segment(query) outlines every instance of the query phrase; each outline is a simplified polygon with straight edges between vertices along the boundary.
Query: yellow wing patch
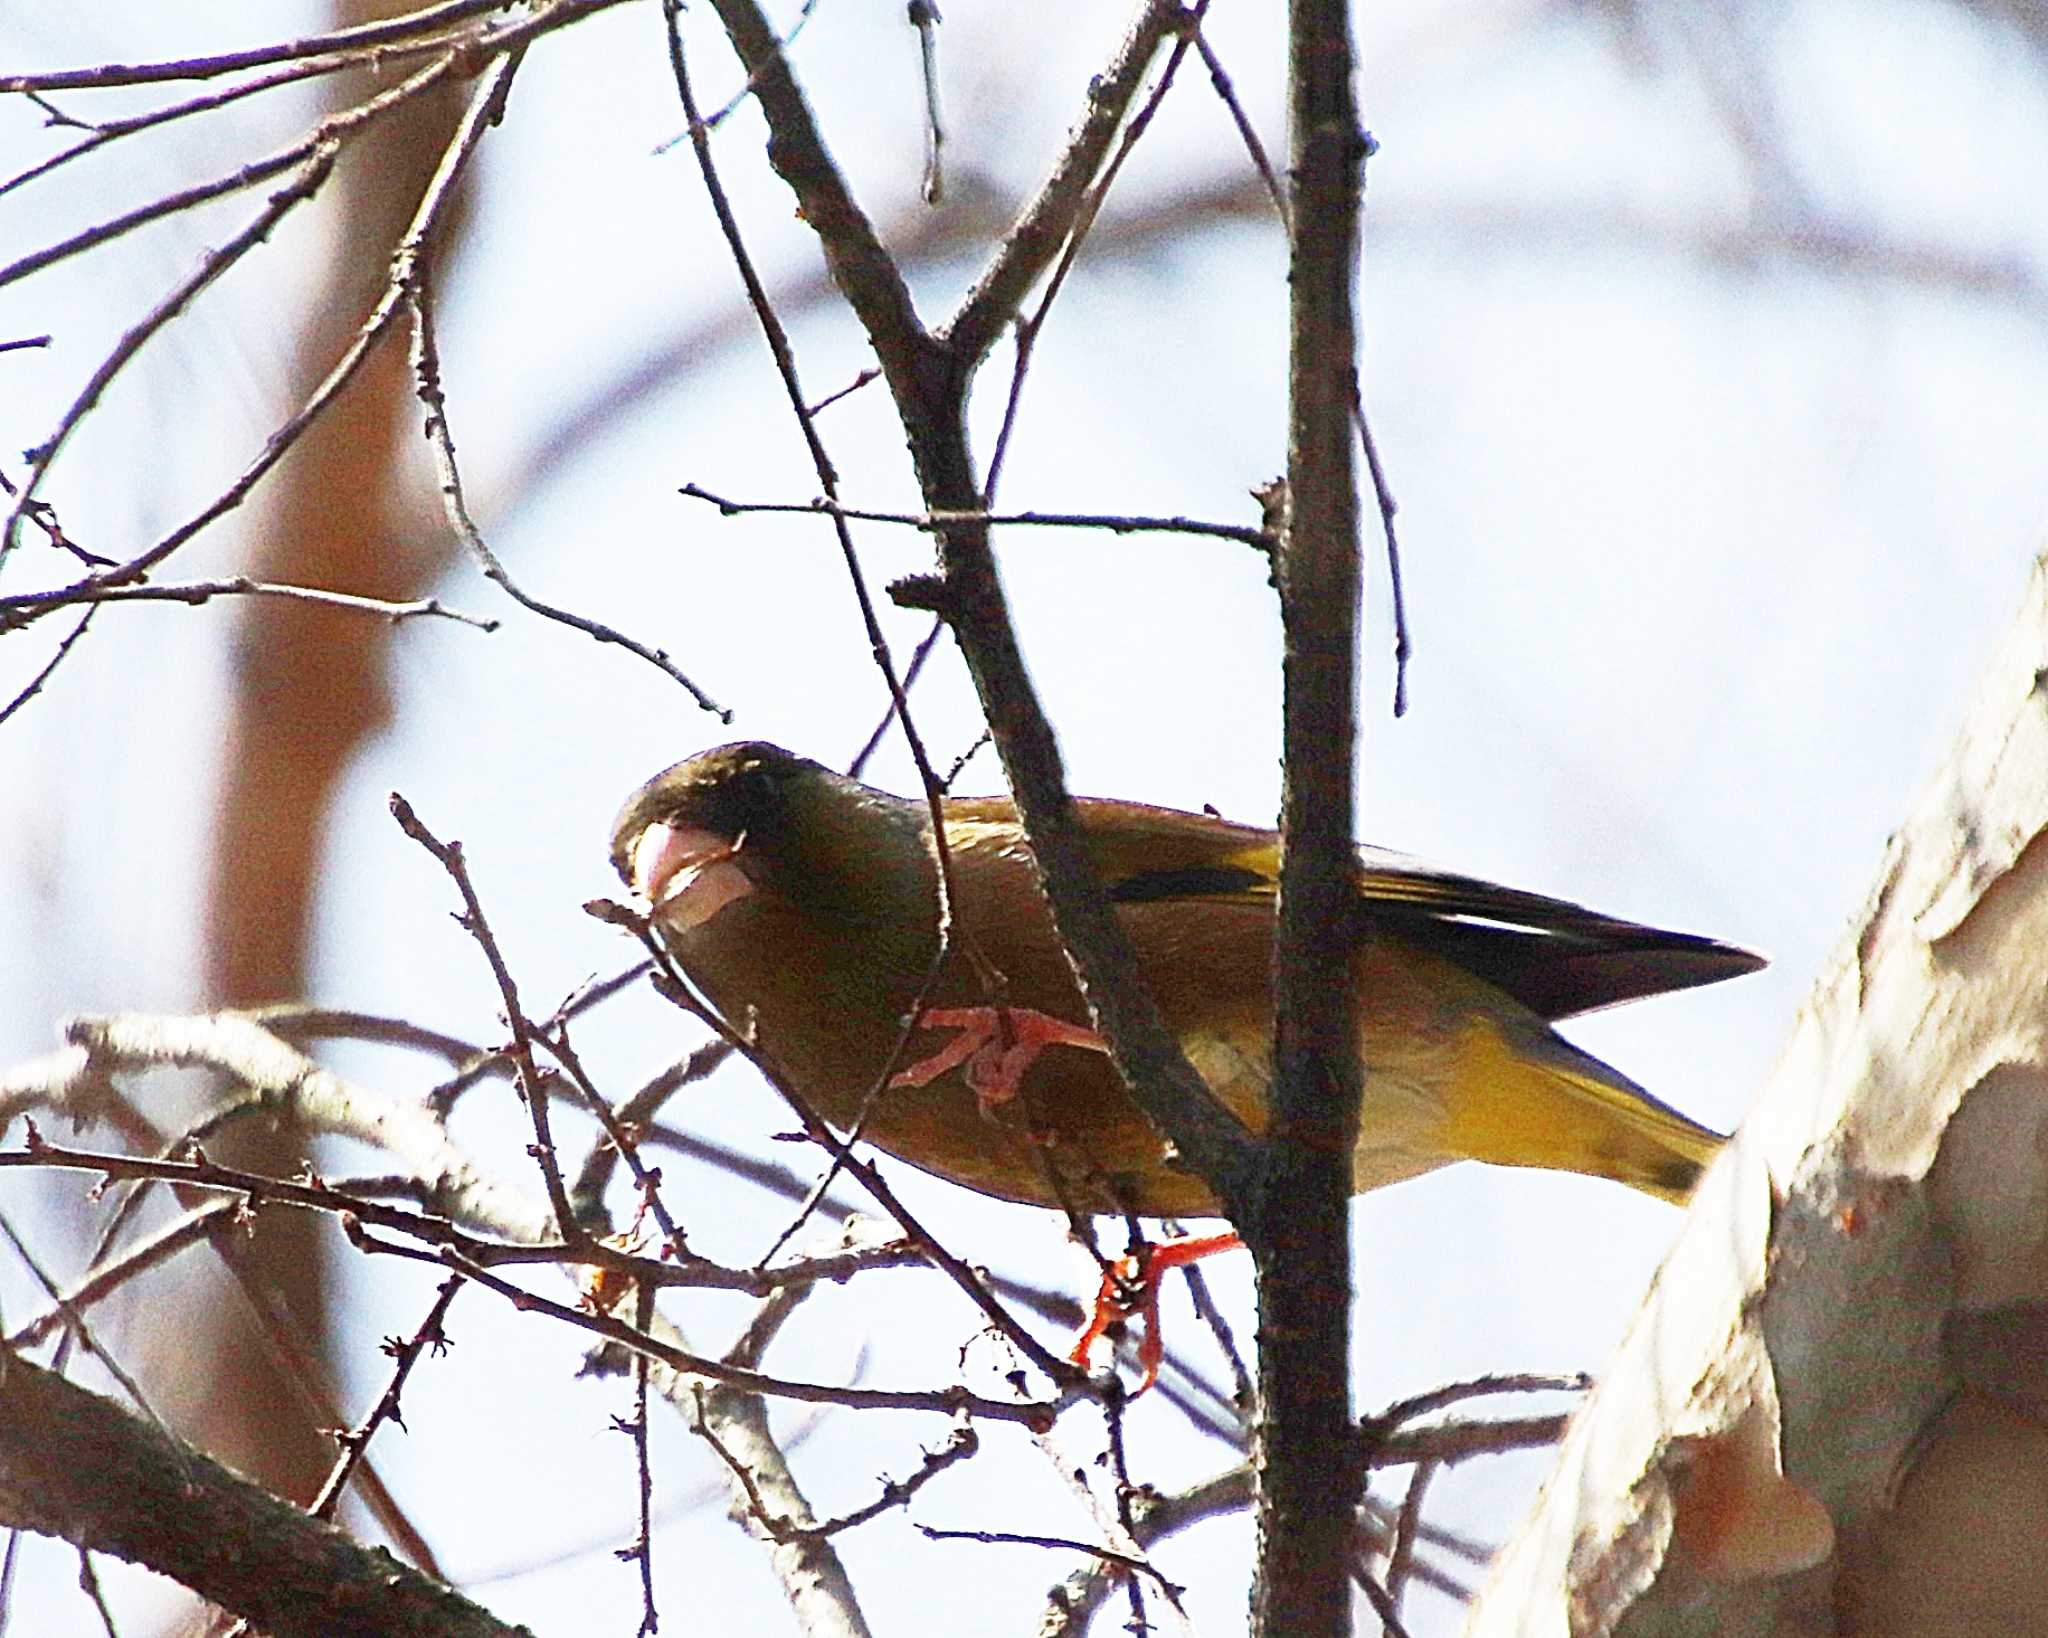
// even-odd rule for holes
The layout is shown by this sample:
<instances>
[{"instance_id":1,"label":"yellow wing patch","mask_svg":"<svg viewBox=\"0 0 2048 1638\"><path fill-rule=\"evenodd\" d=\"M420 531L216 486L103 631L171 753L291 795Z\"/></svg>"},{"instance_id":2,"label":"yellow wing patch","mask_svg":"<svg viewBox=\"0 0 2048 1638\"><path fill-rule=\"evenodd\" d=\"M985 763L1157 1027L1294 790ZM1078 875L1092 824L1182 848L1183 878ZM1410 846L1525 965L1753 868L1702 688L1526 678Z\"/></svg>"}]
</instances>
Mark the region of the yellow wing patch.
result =
<instances>
[{"instance_id":1,"label":"yellow wing patch","mask_svg":"<svg viewBox=\"0 0 2048 1638\"><path fill-rule=\"evenodd\" d=\"M1598 1078L1596 1060L1583 1058L1583 1067L1516 1051L1495 1019L1474 1016L1459 1031L1450 1081L1441 1096L1442 1119L1436 1138L1448 1156L1504 1165L1529 1166L1606 1177L1681 1204L1721 1143L1718 1138L1623 1083Z\"/></svg>"}]
</instances>

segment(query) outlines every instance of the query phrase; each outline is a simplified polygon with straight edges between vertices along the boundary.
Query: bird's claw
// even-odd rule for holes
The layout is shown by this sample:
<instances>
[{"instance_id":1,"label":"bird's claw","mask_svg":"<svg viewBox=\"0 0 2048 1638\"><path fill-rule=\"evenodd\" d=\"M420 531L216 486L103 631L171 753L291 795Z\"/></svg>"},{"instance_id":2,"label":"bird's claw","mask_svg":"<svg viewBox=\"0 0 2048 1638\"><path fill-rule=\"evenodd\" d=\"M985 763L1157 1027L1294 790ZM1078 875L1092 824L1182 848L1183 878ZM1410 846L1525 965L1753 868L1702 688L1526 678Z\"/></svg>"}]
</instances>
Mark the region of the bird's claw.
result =
<instances>
[{"instance_id":1,"label":"bird's claw","mask_svg":"<svg viewBox=\"0 0 2048 1638\"><path fill-rule=\"evenodd\" d=\"M1087 1370L1095 1343L1105 1336L1111 1326L1136 1315L1144 1322L1137 1350L1141 1376L1133 1397L1154 1385L1163 1361L1164 1347L1159 1318L1159 1286L1166 1273L1214 1253L1239 1247L1243 1242L1234 1232L1216 1235L1185 1237L1141 1248L1106 1265L1092 1317L1069 1354L1070 1362Z\"/></svg>"},{"instance_id":2,"label":"bird's claw","mask_svg":"<svg viewBox=\"0 0 2048 1638\"><path fill-rule=\"evenodd\" d=\"M1026 1072L1041 1052L1052 1046L1072 1046L1100 1052L1107 1049L1096 1032L1029 1008L989 1007L929 1009L919 1017L920 1028L956 1030L957 1034L937 1051L890 1076L890 1086L920 1087L965 1064L964 1076L985 1114L1016 1098Z\"/></svg>"}]
</instances>

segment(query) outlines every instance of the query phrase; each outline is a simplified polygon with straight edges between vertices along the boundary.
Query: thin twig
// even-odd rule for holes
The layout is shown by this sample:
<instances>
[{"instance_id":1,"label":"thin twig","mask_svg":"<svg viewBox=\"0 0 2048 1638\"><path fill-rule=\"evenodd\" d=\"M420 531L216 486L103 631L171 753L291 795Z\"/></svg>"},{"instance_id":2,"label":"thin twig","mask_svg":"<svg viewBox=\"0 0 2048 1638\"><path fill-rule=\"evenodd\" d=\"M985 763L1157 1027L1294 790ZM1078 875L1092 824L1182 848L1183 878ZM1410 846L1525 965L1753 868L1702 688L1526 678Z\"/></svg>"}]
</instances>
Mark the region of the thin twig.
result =
<instances>
[{"instance_id":1,"label":"thin twig","mask_svg":"<svg viewBox=\"0 0 2048 1638\"><path fill-rule=\"evenodd\" d=\"M131 1280L171 1259L180 1251L207 1238L216 1228L247 1214L245 1200L218 1201L180 1217L148 1239L132 1245L118 1258L106 1260L96 1257L87 1274L36 1317L17 1326L5 1339L7 1348L18 1351L35 1345L66 1323L68 1316L96 1305Z\"/></svg>"},{"instance_id":2,"label":"thin twig","mask_svg":"<svg viewBox=\"0 0 2048 1638\"><path fill-rule=\"evenodd\" d=\"M114 1231L122 1221L128 1202L108 1225L88 1262L88 1271L48 1309L21 1324L5 1338L6 1347L18 1350L37 1345L64 1323L66 1307L82 1311L99 1304L132 1280L164 1263L189 1246L211 1239L216 1232L246 1220L250 1209L246 1198L213 1201L172 1220L148 1238L135 1242L118 1256L113 1255ZM422 1193L420 1181L409 1176L334 1181L332 1187L343 1194ZM141 1199L139 1192L130 1194L129 1201Z\"/></svg>"},{"instance_id":3,"label":"thin twig","mask_svg":"<svg viewBox=\"0 0 2048 1638\"><path fill-rule=\"evenodd\" d=\"M1017 319L1015 355L1004 414L995 439L982 489L983 503L992 505L1021 408L1022 388L1039 335L1122 168L1152 122L1172 86L1212 0L1196 0L1192 8L1176 19L1177 37L1153 91L1129 121L1101 173L1082 193L1078 207L1067 227L1063 245L1033 313Z\"/></svg>"},{"instance_id":4,"label":"thin twig","mask_svg":"<svg viewBox=\"0 0 2048 1638\"><path fill-rule=\"evenodd\" d=\"M318 1007L296 1001L249 1007L244 1015L283 1040L297 1044L323 1039L339 1039L409 1048L437 1057L457 1066L467 1066L481 1060L498 1060L502 1056L498 1049L486 1048L468 1040L422 1026L405 1019L351 1009Z\"/></svg>"},{"instance_id":5,"label":"thin twig","mask_svg":"<svg viewBox=\"0 0 2048 1638\"><path fill-rule=\"evenodd\" d=\"M467 506L448 417L433 326L433 304L425 261L421 258L409 267L405 286L414 316L413 367L416 393L427 412L425 431L432 447L447 521L485 576L530 612L588 635L600 643L616 645L652 665L683 687L700 708L729 723L733 714L704 691L673 663L665 650L650 648L607 624L532 596L517 584L484 539Z\"/></svg>"},{"instance_id":6,"label":"thin twig","mask_svg":"<svg viewBox=\"0 0 2048 1638\"><path fill-rule=\"evenodd\" d=\"M241 231L202 257L197 267L122 335L104 357L43 442L26 452L31 465L0 532L0 556L12 551L18 542L20 522L56 456L114 379L147 342L245 254L270 237L280 222L298 205L315 194L326 179L341 149L340 139L331 138L317 147L292 178Z\"/></svg>"},{"instance_id":7,"label":"thin twig","mask_svg":"<svg viewBox=\"0 0 2048 1638\"><path fill-rule=\"evenodd\" d=\"M50 658L29 681L0 711L0 725L4 723L39 693L89 628L97 612L97 608L88 608L75 626L60 643Z\"/></svg>"},{"instance_id":8,"label":"thin twig","mask_svg":"<svg viewBox=\"0 0 2048 1638\"><path fill-rule=\"evenodd\" d=\"M858 392L882 376L878 367L868 366L859 371L849 384L832 392L810 404L807 409L814 418L826 409Z\"/></svg>"},{"instance_id":9,"label":"thin twig","mask_svg":"<svg viewBox=\"0 0 2048 1638\"><path fill-rule=\"evenodd\" d=\"M223 177L165 194L0 267L0 288L113 240L153 221L257 185L313 158L327 142L341 140L340 134L330 129L341 116L336 116L286 150L254 160ZM410 82L385 92L374 104L379 113L413 93Z\"/></svg>"},{"instance_id":10,"label":"thin twig","mask_svg":"<svg viewBox=\"0 0 2048 1638\"><path fill-rule=\"evenodd\" d=\"M656 1075L625 1099L614 1112L615 1121L632 1145L648 1142L659 1130L653 1124L662 1107L674 1093L709 1076L731 1056L731 1048L721 1041L711 1041ZM609 1137L593 1145L569 1190L573 1208L580 1214L602 1216L603 1199L616 1164L625 1152L617 1138ZM718 1162L718 1156L700 1154L696 1157ZM651 970L651 965L642 963L642 971Z\"/></svg>"},{"instance_id":11,"label":"thin twig","mask_svg":"<svg viewBox=\"0 0 2048 1638\"><path fill-rule=\"evenodd\" d=\"M1395 681L1391 713L1397 718L1405 715L1408 701L1407 678L1412 646L1408 622L1401 552L1394 521L1399 507L1392 493L1364 407L1361 386L1354 382L1353 417L1373 486L1385 543L1390 585L1390 601L1394 638Z\"/></svg>"},{"instance_id":12,"label":"thin twig","mask_svg":"<svg viewBox=\"0 0 2048 1638\"><path fill-rule=\"evenodd\" d=\"M1362 1566L1353 1564L1346 1578L1363 1592L1381 1622L1383 1638L1412 1638L1399 1618L1398 1610L1388 1593Z\"/></svg>"},{"instance_id":13,"label":"thin twig","mask_svg":"<svg viewBox=\"0 0 2048 1638\"><path fill-rule=\"evenodd\" d=\"M522 1009L515 981L496 941L468 873L460 841L442 842L421 822L409 803L395 791L389 799L390 810L402 830L441 864L464 902L456 921L478 945L492 973L504 1007L521 1094L527 1106L536 1139L530 1152L539 1166L559 1233L566 1243L580 1244L588 1235L571 1210L551 1134L548 1085L534 1056L534 1032Z\"/></svg>"},{"instance_id":14,"label":"thin twig","mask_svg":"<svg viewBox=\"0 0 2048 1638\"><path fill-rule=\"evenodd\" d=\"M770 1057L692 990L664 949L653 938L644 919L619 906L585 906L605 919L633 928L656 961L655 987L665 998L696 1017L750 1062L803 1123L807 1136L822 1146L880 1205L935 1266L950 1276L972 1303L1041 1370L1064 1389L1085 1388L1089 1378L1034 1338L988 1289L978 1274L928 1232L903 1204L874 1166L858 1158L817 1114Z\"/></svg>"},{"instance_id":15,"label":"thin twig","mask_svg":"<svg viewBox=\"0 0 2048 1638\"><path fill-rule=\"evenodd\" d=\"M455 1059L457 1072L430 1090L423 1101L436 1116L445 1119L463 1093L490 1076L508 1070L509 1062L502 1050L474 1048L466 1059ZM586 985L578 994L557 1010L551 1023L566 1023L644 979L651 970L651 963L641 962L605 979Z\"/></svg>"},{"instance_id":16,"label":"thin twig","mask_svg":"<svg viewBox=\"0 0 2048 1638\"><path fill-rule=\"evenodd\" d=\"M258 581L244 575L215 580L177 583L77 584L48 592L0 595L0 632L22 627L47 614L69 607L126 602L171 602L199 606L219 597L246 596L272 597L370 615L397 624L416 618L439 617L471 626L487 633L499 630L500 621L452 609L436 598L394 601L298 585Z\"/></svg>"},{"instance_id":17,"label":"thin twig","mask_svg":"<svg viewBox=\"0 0 2048 1638\"><path fill-rule=\"evenodd\" d=\"M1011 525L1105 530L1120 535L1134 533L1177 533L1230 540L1270 553L1275 545L1272 536L1263 527L1212 522L1185 517L1137 514L1077 513L1037 510L1003 513L981 510L911 513L845 507L824 498L802 503L738 501L719 495L691 482L678 491L685 496L712 504L726 517L753 514L799 514L905 526L932 533L965 525L990 527Z\"/></svg>"},{"instance_id":18,"label":"thin twig","mask_svg":"<svg viewBox=\"0 0 2048 1638\"><path fill-rule=\"evenodd\" d=\"M94 579L103 584L138 580L216 520L239 506L351 381L402 308L408 273L413 263L423 258L454 195L456 184L485 132L501 112L512 72L527 42L619 0L557 0L552 4L489 36L493 49L502 53L479 77L479 86L393 255L392 272L377 303L342 354L296 412L271 431L262 450L227 487L197 513L146 550ZM10 550L18 526L15 520L29 503L30 491L25 489L0 537L0 557ZM115 345L122 362L142 343L153 319L146 319ZM110 377L111 357L96 373L88 394L95 398ZM190 300L175 290L165 303Z\"/></svg>"},{"instance_id":19,"label":"thin twig","mask_svg":"<svg viewBox=\"0 0 2048 1638\"><path fill-rule=\"evenodd\" d=\"M906 698L945 630L944 617L935 617L932 624L913 650L903 675L903 688ZM896 717L896 702L893 695L881 718L847 768L848 777L857 779L861 777L867 764L879 747Z\"/></svg>"},{"instance_id":20,"label":"thin twig","mask_svg":"<svg viewBox=\"0 0 2048 1638\"><path fill-rule=\"evenodd\" d=\"M958 1386L927 1390L891 1390L795 1381L733 1366L667 1344L610 1315L559 1303L527 1290L450 1250L438 1259L508 1299L520 1312L539 1312L639 1352L676 1371L708 1378L747 1392L854 1409L905 1410L1014 1422L1033 1428L1049 1425L1063 1408L1060 1402L992 1399ZM391 1252L417 1260L435 1260L408 1247L367 1242L366 1231L358 1229L350 1237L364 1249Z\"/></svg>"},{"instance_id":21,"label":"thin twig","mask_svg":"<svg viewBox=\"0 0 2048 1638\"><path fill-rule=\"evenodd\" d=\"M1501 1454L1515 1450L1544 1448L1558 1443L1569 1421L1564 1414L1530 1417L1448 1422L1392 1434L1372 1448L1370 1461L1372 1467L1418 1464L1451 1465L1475 1457Z\"/></svg>"},{"instance_id":22,"label":"thin twig","mask_svg":"<svg viewBox=\"0 0 2048 1638\"><path fill-rule=\"evenodd\" d=\"M1207 1280L1197 1263L1189 1262L1181 1269L1197 1314L1209 1329L1231 1370L1235 1405L1241 1414L1248 1413L1255 1402L1255 1392L1251 1374L1227 1319L1215 1301Z\"/></svg>"},{"instance_id":23,"label":"thin twig","mask_svg":"<svg viewBox=\"0 0 2048 1638\"><path fill-rule=\"evenodd\" d=\"M1557 1392L1583 1394L1591 1389L1594 1380L1584 1373L1494 1373L1443 1385L1397 1401L1375 1416L1362 1420L1360 1431L1368 1444L1391 1437L1404 1424L1474 1398L1511 1393Z\"/></svg>"},{"instance_id":24,"label":"thin twig","mask_svg":"<svg viewBox=\"0 0 2048 1638\"><path fill-rule=\"evenodd\" d=\"M1209 72L1212 86L1228 112L1255 169L1282 222L1286 222L1288 211L1286 194L1263 143L1236 92L1234 84L1204 31L1197 25L1193 31L1195 44Z\"/></svg>"},{"instance_id":25,"label":"thin twig","mask_svg":"<svg viewBox=\"0 0 2048 1638\"><path fill-rule=\"evenodd\" d=\"M1408 667L1412 652L1400 547L1394 521L1398 507L1383 469L1360 391L1355 388L1352 414L1374 487L1375 498L1381 520L1389 576L1391 621L1394 637L1394 683L1392 714L1398 719L1406 714ZM1228 111L1282 224L1291 228L1291 211L1288 197L1219 57L1197 24L1194 40L1209 70L1213 86ZM1369 159L1377 146L1368 132L1364 135L1365 157Z\"/></svg>"},{"instance_id":26,"label":"thin twig","mask_svg":"<svg viewBox=\"0 0 2048 1638\"><path fill-rule=\"evenodd\" d=\"M332 52L361 50L405 41L472 16L505 9L505 0L441 0L440 4L394 18L236 52L139 64L104 64L82 69L0 76L0 93L86 89L211 77Z\"/></svg>"},{"instance_id":27,"label":"thin twig","mask_svg":"<svg viewBox=\"0 0 2048 1638\"><path fill-rule=\"evenodd\" d=\"M342 1451L307 1510L315 1518L330 1518L344 1488L367 1452L368 1443L378 1427L388 1421L404 1427L399 1405L403 1387L419 1357L429 1349L439 1355L450 1346L442 1325L453 1300L464 1283L461 1275L451 1275L442 1285L426 1317L410 1338L387 1338L383 1349L394 1361L393 1371L381 1396L368 1414L352 1429L337 1435Z\"/></svg>"},{"instance_id":28,"label":"thin twig","mask_svg":"<svg viewBox=\"0 0 2048 1638\"><path fill-rule=\"evenodd\" d=\"M938 1528L919 1523L915 1526L927 1539L936 1541L961 1540L996 1545L1018 1545L1085 1554L1124 1573L1149 1577L1168 1598L1177 1599L1184 1589L1168 1579L1146 1560L1076 1539L1018 1532Z\"/></svg>"},{"instance_id":29,"label":"thin twig","mask_svg":"<svg viewBox=\"0 0 2048 1638\"><path fill-rule=\"evenodd\" d=\"M1170 1496L1148 1492L1135 1499L1133 1537L1145 1549L1198 1522L1249 1506L1254 1488L1249 1467L1241 1464ZM1077 1638L1088 1630L1095 1612L1116 1586L1128 1578L1120 1566L1101 1560L1067 1577L1052 1590L1045 1615L1036 1630L1040 1638Z\"/></svg>"},{"instance_id":30,"label":"thin twig","mask_svg":"<svg viewBox=\"0 0 2048 1638\"><path fill-rule=\"evenodd\" d=\"M740 87L704 119L705 129L715 130L724 124L753 94L761 72L765 71L765 66L749 72ZM780 61L789 52L816 12L820 0L803 0L795 20L780 38L778 51L773 61ZM657 145L653 152L657 155L665 154L689 140L690 132L687 128Z\"/></svg>"},{"instance_id":31,"label":"thin twig","mask_svg":"<svg viewBox=\"0 0 2048 1638\"><path fill-rule=\"evenodd\" d=\"M18 1257L59 1313L69 1336L108 1373L143 1414L168 1437L171 1431L156 1411L139 1384L97 1340L82 1311L71 1304L17 1232L5 1213L0 1213L0 1236L4 1236Z\"/></svg>"},{"instance_id":32,"label":"thin twig","mask_svg":"<svg viewBox=\"0 0 2048 1638\"><path fill-rule=\"evenodd\" d=\"M925 204L935 206L942 202L944 191L943 162L944 130L940 109L937 32L941 19L935 0L908 0L908 20L918 32L924 95L924 163L920 191Z\"/></svg>"},{"instance_id":33,"label":"thin twig","mask_svg":"<svg viewBox=\"0 0 2048 1638\"><path fill-rule=\"evenodd\" d=\"M1412 1474L1399 1512L1394 1540L1382 1584L1390 1605L1398 1613L1404 1593L1413 1573L1416 1541L1425 1494L1438 1469L1436 1463L1425 1461L1417 1464ZM1394 1628L1387 1627L1383 1638L1395 1638Z\"/></svg>"},{"instance_id":34,"label":"thin twig","mask_svg":"<svg viewBox=\"0 0 2048 1638\"><path fill-rule=\"evenodd\" d=\"M649 1435L648 1398L651 1362L645 1354L635 1354L633 1364L634 1411L630 1423L624 1429L630 1436L635 1450L637 1526L634 1542L614 1556L637 1562L642 1598L642 1617L638 1632L639 1638L652 1638L659 1626L652 1571L652 1465ZM653 1316L653 1292L643 1284L636 1293L636 1326L643 1332L649 1329Z\"/></svg>"},{"instance_id":35,"label":"thin twig","mask_svg":"<svg viewBox=\"0 0 2048 1638\"><path fill-rule=\"evenodd\" d=\"M365 62L384 64L447 49L452 41L444 36L397 45L377 46L295 61L286 68L216 92L207 93L124 118L103 121L89 128L90 134L67 149L48 156L0 182L0 197L50 174L116 140L199 114L214 111L240 100L307 79L323 77Z\"/></svg>"},{"instance_id":36,"label":"thin twig","mask_svg":"<svg viewBox=\"0 0 2048 1638\"><path fill-rule=\"evenodd\" d=\"M534 1036L552 1054L584 1104L603 1129L613 1151L625 1160L640 1191L643 1211L652 1213L673 1256L680 1260L690 1255L684 1233L660 1197L660 1170L648 1167L639 1156L637 1138L593 1084L569 1040L566 1026L535 1031Z\"/></svg>"},{"instance_id":37,"label":"thin twig","mask_svg":"<svg viewBox=\"0 0 2048 1638\"><path fill-rule=\"evenodd\" d=\"M1093 180L1164 38L1183 26L1186 14L1178 0L1144 0L1113 58L1089 83L1087 106L1048 177L1021 212L980 276L940 333L964 382L1020 311L1025 298L1067 242L1087 204ZM806 218L824 237L829 227L806 212ZM874 334L869 314L861 313L864 325Z\"/></svg>"}]
</instances>

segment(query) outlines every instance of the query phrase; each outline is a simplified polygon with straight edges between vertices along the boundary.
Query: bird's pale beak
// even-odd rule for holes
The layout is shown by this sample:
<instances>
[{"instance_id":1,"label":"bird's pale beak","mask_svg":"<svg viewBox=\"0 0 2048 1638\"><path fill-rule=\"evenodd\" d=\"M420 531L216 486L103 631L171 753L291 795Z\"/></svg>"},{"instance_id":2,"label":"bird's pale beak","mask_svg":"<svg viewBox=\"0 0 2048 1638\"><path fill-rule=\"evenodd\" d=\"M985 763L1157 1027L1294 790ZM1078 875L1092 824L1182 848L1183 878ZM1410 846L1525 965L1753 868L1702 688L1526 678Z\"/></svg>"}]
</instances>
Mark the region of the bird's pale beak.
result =
<instances>
[{"instance_id":1,"label":"bird's pale beak","mask_svg":"<svg viewBox=\"0 0 2048 1638\"><path fill-rule=\"evenodd\" d=\"M681 930L701 925L731 903L752 891L752 882L734 861L739 843L714 833L658 821L648 824L634 844L631 856L631 886L663 921Z\"/></svg>"}]
</instances>

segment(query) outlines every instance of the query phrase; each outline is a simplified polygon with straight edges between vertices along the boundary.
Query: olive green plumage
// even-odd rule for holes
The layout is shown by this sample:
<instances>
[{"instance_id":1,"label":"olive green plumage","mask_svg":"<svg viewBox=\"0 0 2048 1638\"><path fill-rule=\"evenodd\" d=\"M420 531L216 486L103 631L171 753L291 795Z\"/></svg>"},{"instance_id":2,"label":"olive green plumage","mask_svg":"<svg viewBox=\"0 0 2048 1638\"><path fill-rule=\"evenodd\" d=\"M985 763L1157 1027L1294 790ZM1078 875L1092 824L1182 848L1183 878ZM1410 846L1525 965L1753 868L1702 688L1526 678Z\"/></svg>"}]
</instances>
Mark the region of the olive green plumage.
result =
<instances>
[{"instance_id":1,"label":"olive green plumage","mask_svg":"<svg viewBox=\"0 0 2048 1638\"><path fill-rule=\"evenodd\" d=\"M1361 849L1351 963L1368 1089L1353 1174L1361 1192L1465 1158L1602 1175L1672 1200L1684 1197L1720 1140L1551 1031L1550 1020L1756 969L1757 957L1711 940L1655 929ZM680 966L729 1017L751 1021L761 1045L826 1119L847 1127L881 1078L935 950L936 892L925 803L878 791L768 744L711 749L656 776L627 802L614 827L612 861L630 885L662 894L653 921ZM1162 1013L1213 1092L1253 1130L1262 1129L1270 1070L1269 972L1279 844L1272 833L1215 818L1126 802L1080 799L1074 812ZM998 1197L1081 1210L1208 1216L1216 1207L1200 1181L1176 1167L1101 1053L1061 1043L1033 1060L1015 1098L990 1106L959 1069L873 1094L864 1130L877 1145L925 1169ZM943 803L960 945L927 1000L931 1009L1014 1007L1084 1026L1089 1020L1038 889L1027 843L1007 798L952 798ZM930 1058L946 1032L917 1035L902 1062Z\"/></svg>"}]
</instances>

